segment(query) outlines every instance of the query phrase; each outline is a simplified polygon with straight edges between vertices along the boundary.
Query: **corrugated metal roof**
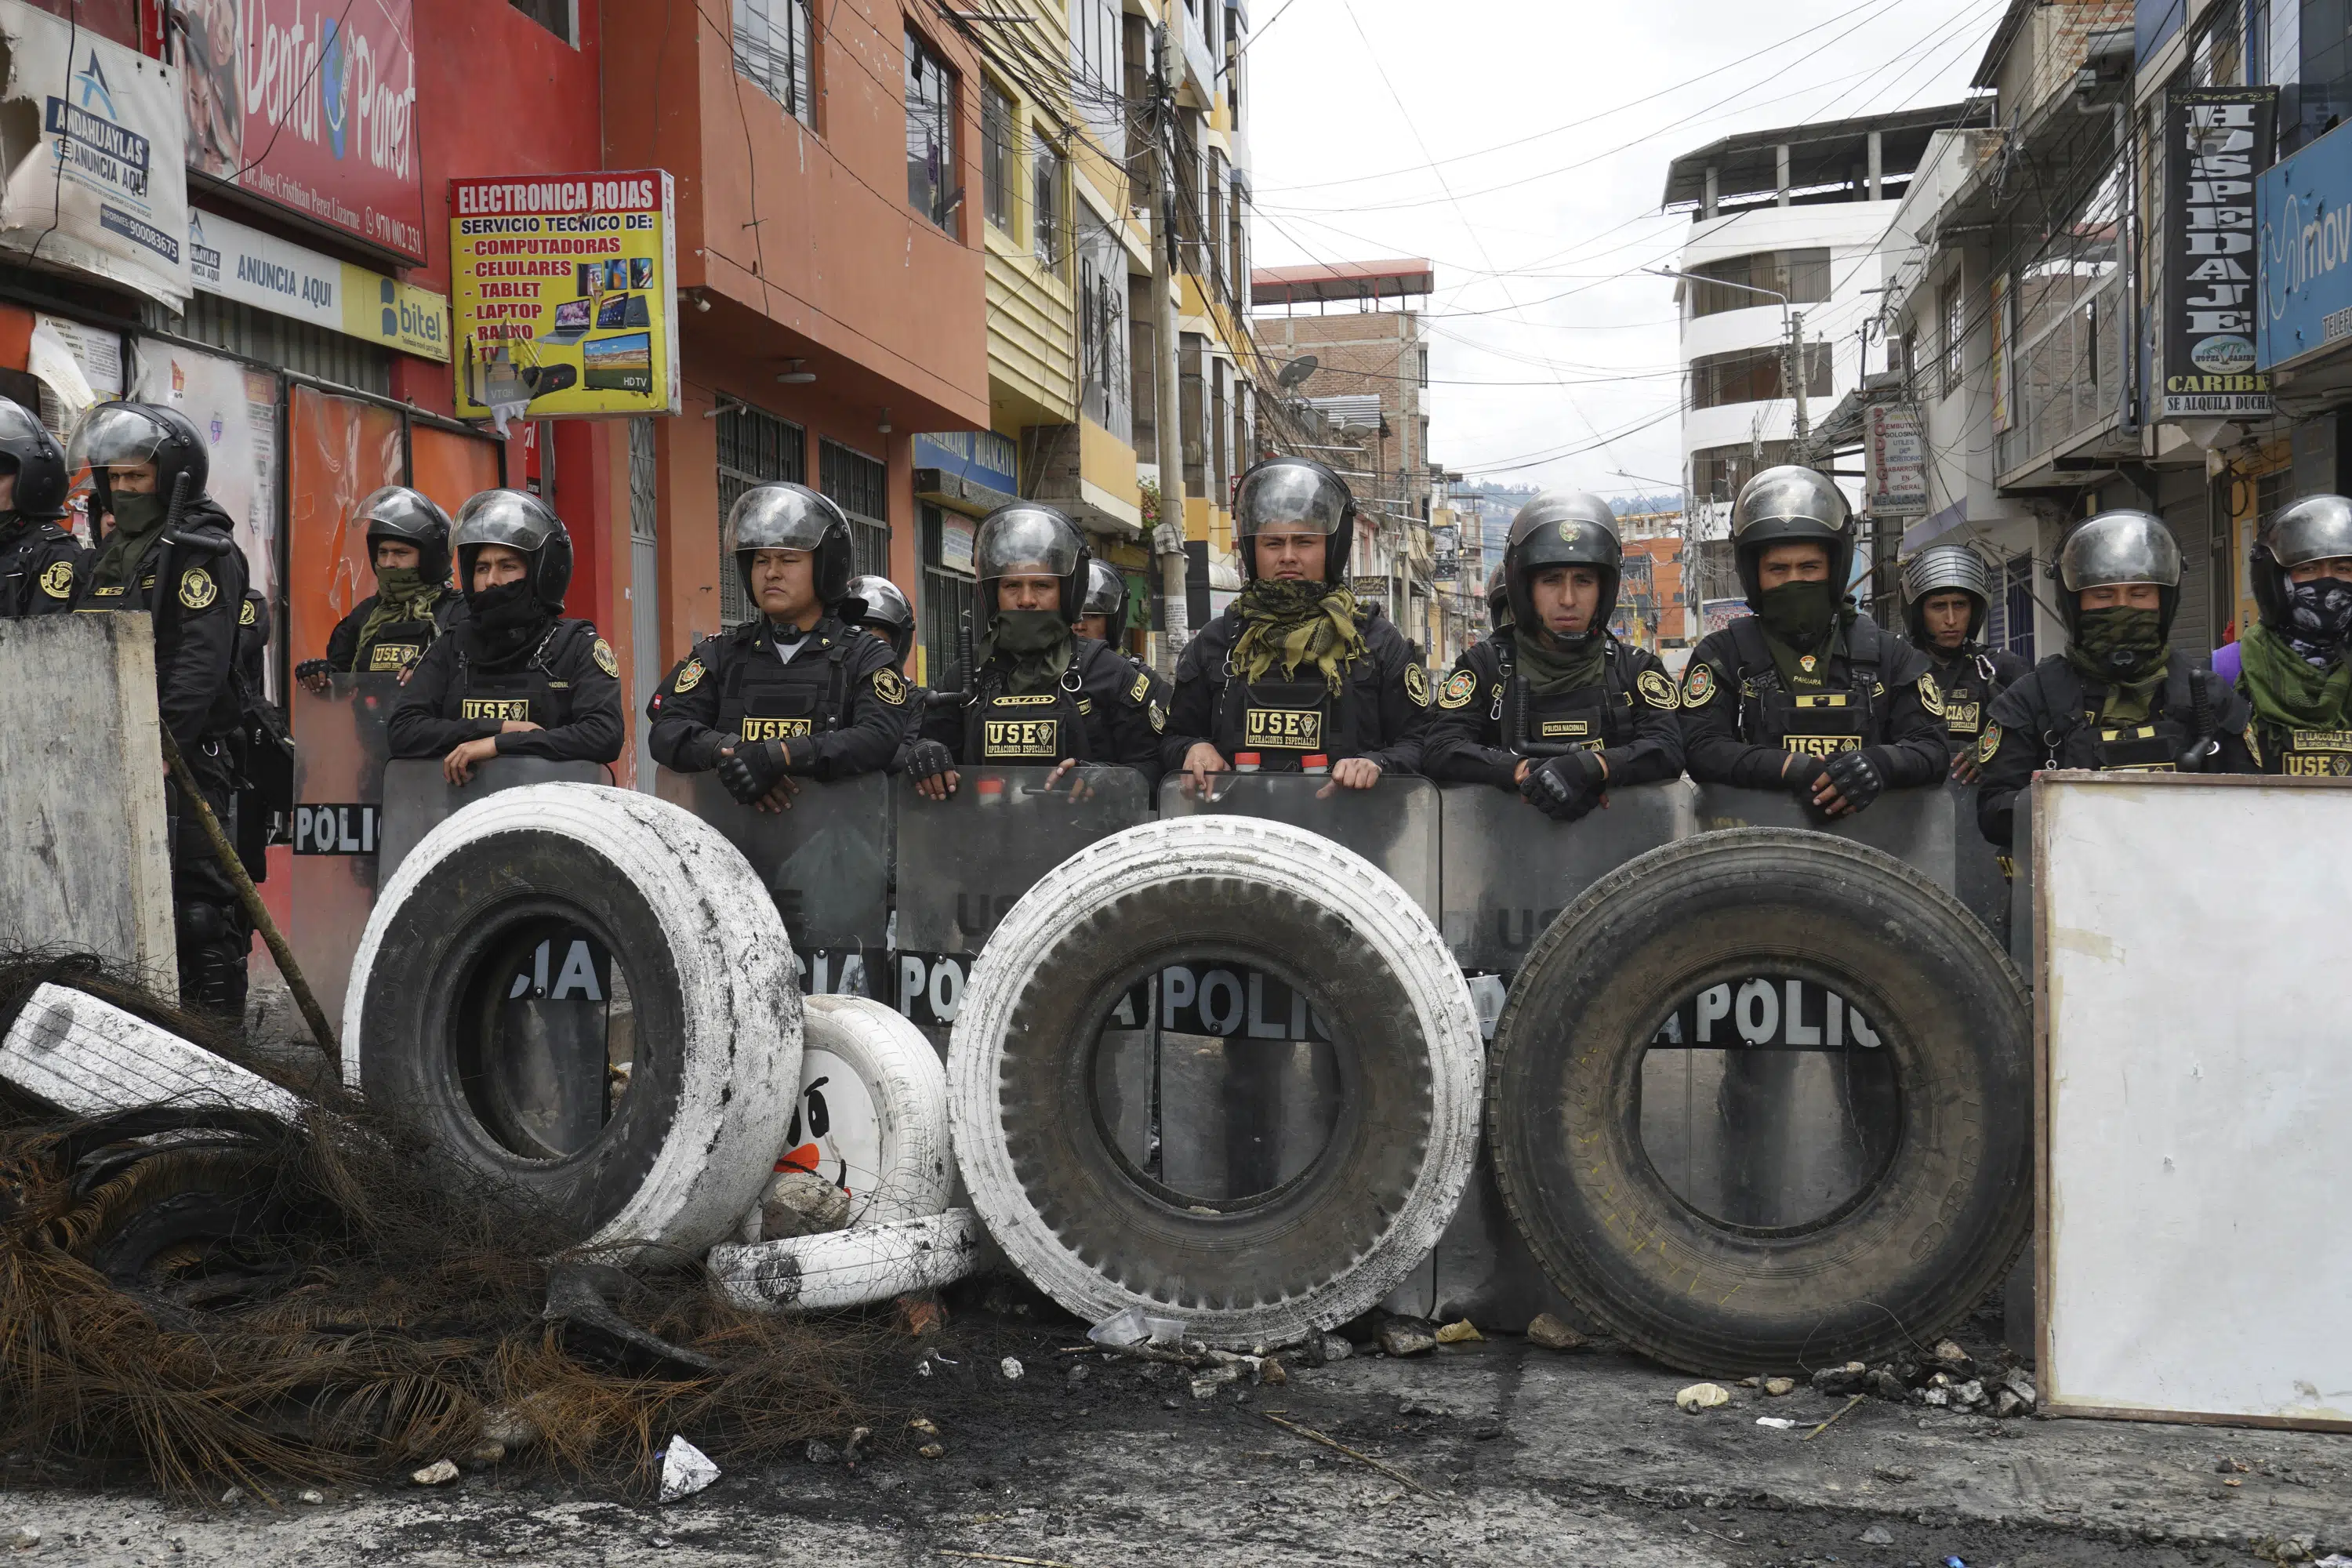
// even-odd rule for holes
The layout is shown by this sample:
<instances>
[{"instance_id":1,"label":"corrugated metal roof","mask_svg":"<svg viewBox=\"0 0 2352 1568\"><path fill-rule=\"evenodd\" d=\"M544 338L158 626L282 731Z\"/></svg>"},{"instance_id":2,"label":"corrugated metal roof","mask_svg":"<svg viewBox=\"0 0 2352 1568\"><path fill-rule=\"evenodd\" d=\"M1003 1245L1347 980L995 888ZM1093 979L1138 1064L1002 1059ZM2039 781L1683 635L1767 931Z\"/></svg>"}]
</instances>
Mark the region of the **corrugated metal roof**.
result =
<instances>
[{"instance_id":1,"label":"corrugated metal roof","mask_svg":"<svg viewBox=\"0 0 2352 1568\"><path fill-rule=\"evenodd\" d=\"M1377 260L1255 268L1252 273L1252 303L1261 305L1401 298L1434 292L1433 264L1426 258L1390 258Z\"/></svg>"}]
</instances>

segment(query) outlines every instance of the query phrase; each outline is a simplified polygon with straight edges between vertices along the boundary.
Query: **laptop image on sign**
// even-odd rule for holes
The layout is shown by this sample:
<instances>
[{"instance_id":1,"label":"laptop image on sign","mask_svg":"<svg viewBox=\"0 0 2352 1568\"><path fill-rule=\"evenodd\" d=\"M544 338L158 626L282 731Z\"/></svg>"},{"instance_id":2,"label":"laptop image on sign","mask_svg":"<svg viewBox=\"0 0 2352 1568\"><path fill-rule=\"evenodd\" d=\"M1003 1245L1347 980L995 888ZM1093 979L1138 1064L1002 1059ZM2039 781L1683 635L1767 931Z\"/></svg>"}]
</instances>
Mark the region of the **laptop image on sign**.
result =
<instances>
[{"instance_id":1,"label":"laptop image on sign","mask_svg":"<svg viewBox=\"0 0 2352 1568\"><path fill-rule=\"evenodd\" d=\"M542 343L561 346L576 342L592 329L592 303L583 300L560 302L555 309L555 330L537 341Z\"/></svg>"}]
</instances>

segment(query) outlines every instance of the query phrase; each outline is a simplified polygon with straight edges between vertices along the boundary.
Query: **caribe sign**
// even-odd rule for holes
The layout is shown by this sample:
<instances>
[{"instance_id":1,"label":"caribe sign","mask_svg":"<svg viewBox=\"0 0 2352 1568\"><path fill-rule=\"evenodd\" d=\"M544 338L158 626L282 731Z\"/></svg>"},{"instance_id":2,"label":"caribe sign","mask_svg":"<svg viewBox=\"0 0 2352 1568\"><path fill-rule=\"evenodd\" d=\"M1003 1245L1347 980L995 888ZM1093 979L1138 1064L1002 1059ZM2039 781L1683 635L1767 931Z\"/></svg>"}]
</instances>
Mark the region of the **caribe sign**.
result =
<instances>
[{"instance_id":1,"label":"caribe sign","mask_svg":"<svg viewBox=\"0 0 2352 1568\"><path fill-rule=\"evenodd\" d=\"M425 259L421 164L416 147L415 75L410 0L373 0L365 6L336 6L315 0L194 0L185 9L184 81L189 165L194 172L270 202L320 229L417 261Z\"/></svg>"}]
</instances>

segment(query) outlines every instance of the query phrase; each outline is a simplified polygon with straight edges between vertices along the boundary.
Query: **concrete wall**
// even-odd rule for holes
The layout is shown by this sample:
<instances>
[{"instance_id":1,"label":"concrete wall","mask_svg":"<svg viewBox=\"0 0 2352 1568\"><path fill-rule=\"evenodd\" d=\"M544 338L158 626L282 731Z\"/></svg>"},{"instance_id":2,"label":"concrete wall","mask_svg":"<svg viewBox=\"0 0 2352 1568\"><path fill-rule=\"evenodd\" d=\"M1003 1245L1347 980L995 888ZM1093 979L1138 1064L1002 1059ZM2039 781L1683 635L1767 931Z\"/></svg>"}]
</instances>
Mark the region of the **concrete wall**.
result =
<instances>
[{"instance_id":1,"label":"concrete wall","mask_svg":"<svg viewBox=\"0 0 2352 1568\"><path fill-rule=\"evenodd\" d=\"M177 988L152 627L144 616L105 615L0 621L0 946L83 948L146 971L164 994Z\"/></svg>"}]
</instances>

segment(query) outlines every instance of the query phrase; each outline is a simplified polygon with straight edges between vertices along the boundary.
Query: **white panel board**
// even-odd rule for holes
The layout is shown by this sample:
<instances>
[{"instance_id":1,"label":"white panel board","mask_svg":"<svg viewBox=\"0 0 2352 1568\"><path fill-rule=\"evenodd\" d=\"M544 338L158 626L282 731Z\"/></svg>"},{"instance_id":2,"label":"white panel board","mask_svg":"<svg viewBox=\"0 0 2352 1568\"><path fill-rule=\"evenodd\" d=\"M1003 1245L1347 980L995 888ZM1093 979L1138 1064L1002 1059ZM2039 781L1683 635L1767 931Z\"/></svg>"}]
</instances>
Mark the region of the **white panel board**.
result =
<instances>
[{"instance_id":1,"label":"white panel board","mask_svg":"<svg viewBox=\"0 0 2352 1568\"><path fill-rule=\"evenodd\" d=\"M2316 781L2135 774L2046 774L2034 789L2043 1177L2039 1237L2042 1408L2052 1413L2352 1427L2352 1207L2345 1177L2352 1112L2344 911L2352 879L2352 785Z\"/></svg>"}]
</instances>

